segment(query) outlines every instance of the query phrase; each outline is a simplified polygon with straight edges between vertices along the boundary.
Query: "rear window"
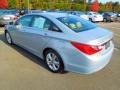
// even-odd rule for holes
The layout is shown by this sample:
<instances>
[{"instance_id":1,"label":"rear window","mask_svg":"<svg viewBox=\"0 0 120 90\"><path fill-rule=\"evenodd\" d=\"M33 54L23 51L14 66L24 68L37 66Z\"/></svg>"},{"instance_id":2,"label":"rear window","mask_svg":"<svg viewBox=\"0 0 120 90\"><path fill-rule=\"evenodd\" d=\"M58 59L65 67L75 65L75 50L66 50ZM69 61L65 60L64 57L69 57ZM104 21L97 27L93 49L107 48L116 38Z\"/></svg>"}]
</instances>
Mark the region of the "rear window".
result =
<instances>
[{"instance_id":1,"label":"rear window","mask_svg":"<svg viewBox=\"0 0 120 90\"><path fill-rule=\"evenodd\" d=\"M106 13L109 15L115 15L115 13L111 12Z\"/></svg>"},{"instance_id":2,"label":"rear window","mask_svg":"<svg viewBox=\"0 0 120 90\"><path fill-rule=\"evenodd\" d=\"M76 32L79 32L92 29L97 27L96 26L94 23L93 23L89 21L83 19L76 16L66 16L68 17L63 17L57 18L58 20L67 26L72 30Z\"/></svg>"}]
</instances>

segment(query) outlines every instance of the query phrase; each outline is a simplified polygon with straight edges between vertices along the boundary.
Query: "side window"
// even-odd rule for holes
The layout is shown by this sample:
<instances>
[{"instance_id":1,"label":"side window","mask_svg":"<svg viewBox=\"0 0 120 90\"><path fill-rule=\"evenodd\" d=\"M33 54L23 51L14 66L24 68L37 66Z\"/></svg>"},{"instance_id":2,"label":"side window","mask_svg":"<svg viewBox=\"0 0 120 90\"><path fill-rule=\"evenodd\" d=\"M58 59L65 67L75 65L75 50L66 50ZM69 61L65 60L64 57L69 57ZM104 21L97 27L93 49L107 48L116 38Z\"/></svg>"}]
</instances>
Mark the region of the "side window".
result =
<instances>
[{"instance_id":1,"label":"side window","mask_svg":"<svg viewBox=\"0 0 120 90\"><path fill-rule=\"evenodd\" d=\"M32 25L31 26L35 28L38 28L40 30L48 30L53 31L60 32L59 28L49 20L46 18L39 16L35 16L32 22Z\"/></svg>"},{"instance_id":2,"label":"side window","mask_svg":"<svg viewBox=\"0 0 120 90\"><path fill-rule=\"evenodd\" d=\"M16 25L29 26L30 26L31 21L33 17L32 15L28 15L26 16L25 16L19 19L15 22L15 26Z\"/></svg>"},{"instance_id":3,"label":"side window","mask_svg":"<svg viewBox=\"0 0 120 90\"><path fill-rule=\"evenodd\" d=\"M51 30L55 32L61 32L61 31L57 26L53 24Z\"/></svg>"},{"instance_id":4,"label":"side window","mask_svg":"<svg viewBox=\"0 0 120 90\"><path fill-rule=\"evenodd\" d=\"M44 24L46 20L45 18L39 16L35 16L32 23L32 27L43 29L44 29Z\"/></svg>"},{"instance_id":5,"label":"side window","mask_svg":"<svg viewBox=\"0 0 120 90\"><path fill-rule=\"evenodd\" d=\"M47 30L53 31L56 32L61 32L59 28L53 23L49 20L47 18L46 21L44 25L44 29Z\"/></svg>"},{"instance_id":6,"label":"side window","mask_svg":"<svg viewBox=\"0 0 120 90\"><path fill-rule=\"evenodd\" d=\"M44 29L47 30L51 30L52 24L53 23L49 20L47 18L44 24Z\"/></svg>"},{"instance_id":7,"label":"side window","mask_svg":"<svg viewBox=\"0 0 120 90\"><path fill-rule=\"evenodd\" d=\"M107 16L110 16L108 15L110 14L106 13Z\"/></svg>"}]
</instances>

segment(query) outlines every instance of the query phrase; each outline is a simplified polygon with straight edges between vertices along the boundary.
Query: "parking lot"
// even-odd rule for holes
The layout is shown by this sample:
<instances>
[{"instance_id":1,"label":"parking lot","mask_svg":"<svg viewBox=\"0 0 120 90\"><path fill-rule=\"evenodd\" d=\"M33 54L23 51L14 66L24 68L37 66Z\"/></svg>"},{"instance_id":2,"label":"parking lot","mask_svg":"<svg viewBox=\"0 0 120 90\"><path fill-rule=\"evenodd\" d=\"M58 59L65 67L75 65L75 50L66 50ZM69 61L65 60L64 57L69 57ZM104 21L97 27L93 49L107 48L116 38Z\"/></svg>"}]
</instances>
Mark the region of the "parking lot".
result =
<instances>
[{"instance_id":1,"label":"parking lot","mask_svg":"<svg viewBox=\"0 0 120 90\"><path fill-rule=\"evenodd\" d=\"M100 71L90 75L84 75L76 73L70 72L62 74L56 74L52 73L46 69L44 62L37 57L33 55L25 50L17 46L13 45L14 46L9 46L6 42L3 34L4 30L2 27L0 30L0 90L120 90L120 23L115 22L109 23L104 23L100 22L102 23L97 23L98 25L111 30L113 33L114 31L114 36L113 40L115 44L115 47L113 56L110 63L103 69Z\"/></svg>"}]
</instances>

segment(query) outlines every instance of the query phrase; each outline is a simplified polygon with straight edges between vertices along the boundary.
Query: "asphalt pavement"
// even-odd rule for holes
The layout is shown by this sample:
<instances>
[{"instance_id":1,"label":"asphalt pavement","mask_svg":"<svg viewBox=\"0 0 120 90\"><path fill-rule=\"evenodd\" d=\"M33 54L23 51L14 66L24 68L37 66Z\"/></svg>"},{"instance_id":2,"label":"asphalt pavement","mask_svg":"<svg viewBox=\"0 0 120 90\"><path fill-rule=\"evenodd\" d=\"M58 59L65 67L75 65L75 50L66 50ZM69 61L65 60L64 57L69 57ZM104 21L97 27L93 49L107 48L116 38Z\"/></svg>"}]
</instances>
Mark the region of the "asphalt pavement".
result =
<instances>
[{"instance_id":1,"label":"asphalt pavement","mask_svg":"<svg viewBox=\"0 0 120 90\"><path fill-rule=\"evenodd\" d=\"M98 25L102 27L112 31L114 33L114 37L113 40L115 44L115 48L120 49L120 22L116 23L117 22L113 22L109 23L98 23Z\"/></svg>"},{"instance_id":2,"label":"asphalt pavement","mask_svg":"<svg viewBox=\"0 0 120 90\"><path fill-rule=\"evenodd\" d=\"M37 57L23 49L15 45L11 46L8 45L5 40L3 32L4 30L2 27L0 30L0 90L120 90L120 23L97 23L98 25L103 27L109 29L114 32L114 38L113 38L115 45L113 56L109 64L103 69L93 74L89 75L85 75L77 73L69 72L62 74L56 74L52 73L46 69L44 62Z\"/></svg>"}]
</instances>

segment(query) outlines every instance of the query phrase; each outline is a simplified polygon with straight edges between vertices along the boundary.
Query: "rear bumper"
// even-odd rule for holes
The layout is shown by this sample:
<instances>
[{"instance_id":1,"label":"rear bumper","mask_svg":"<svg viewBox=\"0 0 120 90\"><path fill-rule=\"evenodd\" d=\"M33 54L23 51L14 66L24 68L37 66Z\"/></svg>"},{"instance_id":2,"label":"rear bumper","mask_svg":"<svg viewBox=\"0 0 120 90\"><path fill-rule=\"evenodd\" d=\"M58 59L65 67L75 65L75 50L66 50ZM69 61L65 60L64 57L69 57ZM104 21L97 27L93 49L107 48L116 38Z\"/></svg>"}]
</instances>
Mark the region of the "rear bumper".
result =
<instances>
[{"instance_id":1,"label":"rear bumper","mask_svg":"<svg viewBox=\"0 0 120 90\"><path fill-rule=\"evenodd\" d=\"M103 18L93 18L92 21L100 22L103 21Z\"/></svg>"},{"instance_id":2,"label":"rear bumper","mask_svg":"<svg viewBox=\"0 0 120 90\"><path fill-rule=\"evenodd\" d=\"M110 21L114 21L113 22L117 20L117 18L110 18Z\"/></svg>"},{"instance_id":3,"label":"rear bumper","mask_svg":"<svg viewBox=\"0 0 120 90\"><path fill-rule=\"evenodd\" d=\"M78 54L71 56L73 57L70 56L68 57L69 61L67 64L66 69L67 71L78 72L76 73L86 74L90 74L98 71L105 67L109 62L112 56L114 48L114 47L113 43L111 46L104 55L100 56L102 55L94 56L86 56ZM75 53L77 52L73 52L71 53Z\"/></svg>"}]
</instances>

